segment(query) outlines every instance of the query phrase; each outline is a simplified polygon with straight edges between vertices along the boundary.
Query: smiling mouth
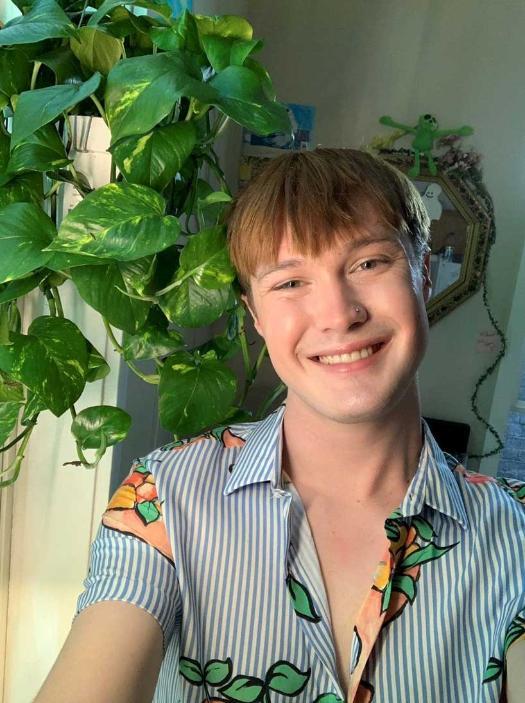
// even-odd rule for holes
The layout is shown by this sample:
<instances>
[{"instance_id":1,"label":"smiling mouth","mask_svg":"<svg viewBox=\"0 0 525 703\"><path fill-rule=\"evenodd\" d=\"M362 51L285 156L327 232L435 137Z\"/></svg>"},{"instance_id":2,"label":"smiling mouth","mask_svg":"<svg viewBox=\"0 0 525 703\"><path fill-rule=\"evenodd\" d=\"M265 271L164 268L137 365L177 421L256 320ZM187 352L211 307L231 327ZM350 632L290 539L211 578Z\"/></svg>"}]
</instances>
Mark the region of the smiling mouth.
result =
<instances>
[{"instance_id":1,"label":"smiling mouth","mask_svg":"<svg viewBox=\"0 0 525 703\"><path fill-rule=\"evenodd\" d=\"M346 364L362 360L368 358L378 352L385 344L385 342L381 342L381 343L348 353L333 355L325 355L312 357L312 360L325 365Z\"/></svg>"}]
</instances>

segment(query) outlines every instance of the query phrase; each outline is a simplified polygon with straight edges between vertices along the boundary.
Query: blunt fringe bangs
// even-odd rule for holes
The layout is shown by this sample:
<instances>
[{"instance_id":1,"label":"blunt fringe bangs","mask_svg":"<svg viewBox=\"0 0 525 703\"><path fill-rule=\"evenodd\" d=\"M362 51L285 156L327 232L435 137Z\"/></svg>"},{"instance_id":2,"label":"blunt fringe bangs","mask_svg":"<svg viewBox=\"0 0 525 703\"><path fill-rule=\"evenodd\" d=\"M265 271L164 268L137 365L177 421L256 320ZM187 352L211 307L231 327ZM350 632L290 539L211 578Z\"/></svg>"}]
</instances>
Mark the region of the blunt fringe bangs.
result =
<instances>
[{"instance_id":1,"label":"blunt fringe bangs","mask_svg":"<svg viewBox=\"0 0 525 703\"><path fill-rule=\"evenodd\" d=\"M227 216L229 254L243 288L249 291L249 281L259 267L276 262L282 237L287 230L298 253L308 256L317 256L340 240L366 225L371 209L383 224L407 238L411 242L414 259L419 263L428 249L430 221L417 189L403 173L385 161L364 151L342 148L318 148L311 151L289 152L269 161L248 183L234 200Z\"/></svg>"}]
</instances>

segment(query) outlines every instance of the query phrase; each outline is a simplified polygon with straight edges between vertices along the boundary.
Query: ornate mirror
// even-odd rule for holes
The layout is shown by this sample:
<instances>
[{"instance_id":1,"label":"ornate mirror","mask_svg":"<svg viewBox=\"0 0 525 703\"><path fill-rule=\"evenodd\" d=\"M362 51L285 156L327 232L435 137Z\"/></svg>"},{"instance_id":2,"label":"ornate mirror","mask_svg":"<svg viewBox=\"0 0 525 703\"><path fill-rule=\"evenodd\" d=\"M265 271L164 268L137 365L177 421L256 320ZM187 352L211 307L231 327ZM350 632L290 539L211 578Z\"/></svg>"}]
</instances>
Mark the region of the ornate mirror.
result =
<instances>
[{"instance_id":1,"label":"ornate mirror","mask_svg":"<svg viewBox=\"0 0 525 703\"><path fill-rule=\"evenodd\" d=\"M467 172L462 172L457 168L453 170L439 170L435 176L423 169L417 177L411 179L421 195L431 221L431 274L433 286L432 296L427 305L429 323L433 324L457 307L479 289L485 269L489 248L494 236L494 220L492 202L480 178L474 178ZM407 173L413 163L413 155L408 149L394 150L380 150L380 156Z\"/></svg>"}]
</instances>

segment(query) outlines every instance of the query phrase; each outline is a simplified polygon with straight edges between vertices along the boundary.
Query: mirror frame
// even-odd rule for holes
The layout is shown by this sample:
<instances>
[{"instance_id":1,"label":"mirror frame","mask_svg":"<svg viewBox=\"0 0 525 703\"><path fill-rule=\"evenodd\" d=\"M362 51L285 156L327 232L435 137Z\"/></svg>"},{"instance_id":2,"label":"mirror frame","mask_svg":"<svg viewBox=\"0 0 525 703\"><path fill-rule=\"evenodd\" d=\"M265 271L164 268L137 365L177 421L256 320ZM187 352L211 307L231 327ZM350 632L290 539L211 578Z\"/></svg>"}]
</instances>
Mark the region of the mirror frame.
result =
<instances>
[{"instance_id":1,"label":"mirror frame","mask_svg":"<svg viewBox=\"0 0 525 703\"><path fill-rule=\"evenodd\" d=\"M456 169L445 172L438 169L437 175L431 175L426 167L422 166L420 173L415 179L408 175L408 171L413 165L413 153L408 149L392 150L381 149L378 155L401 170L413 181L426 181L440 184L450 200L467 222L465 254L460 276L457 281L429 300L426 307L430 326L434 324L455 309L479 290L485 274L490 248L495 238L495 228L493 204L490 196L481 180L470 177L468 173L461 173Z\"/></svg>"}]
</instances>

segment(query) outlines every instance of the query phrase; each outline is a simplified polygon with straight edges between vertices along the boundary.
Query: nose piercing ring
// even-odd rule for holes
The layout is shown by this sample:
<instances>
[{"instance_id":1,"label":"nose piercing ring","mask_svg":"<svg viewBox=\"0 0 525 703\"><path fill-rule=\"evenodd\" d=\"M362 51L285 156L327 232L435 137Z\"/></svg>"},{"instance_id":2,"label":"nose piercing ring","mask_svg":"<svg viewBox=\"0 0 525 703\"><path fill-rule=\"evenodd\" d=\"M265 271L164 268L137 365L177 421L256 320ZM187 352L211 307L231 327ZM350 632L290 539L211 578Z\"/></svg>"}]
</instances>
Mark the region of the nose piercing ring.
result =
<instances>
[{"instance_id":1,"label":"nose piercing ring","mask_svg":"<svg viewBox=\"0 0 525 703\"><path fill-rule=\"evenodd\" d=\"M360 312L360 308L359 306L355 306L355 312L358 313Z\"/></svg>"}]
</instances>

